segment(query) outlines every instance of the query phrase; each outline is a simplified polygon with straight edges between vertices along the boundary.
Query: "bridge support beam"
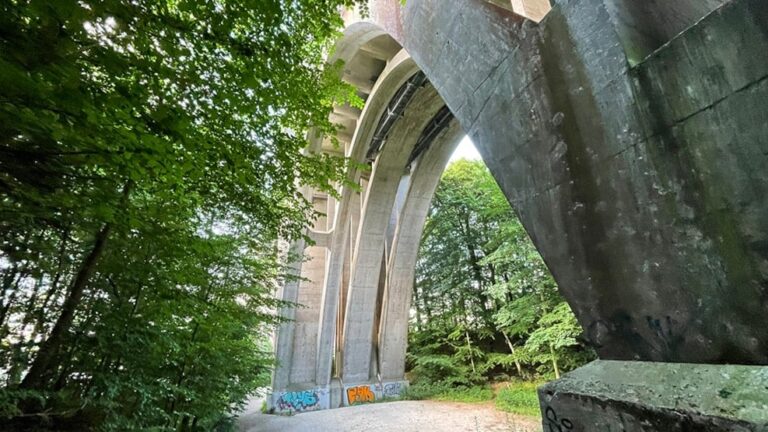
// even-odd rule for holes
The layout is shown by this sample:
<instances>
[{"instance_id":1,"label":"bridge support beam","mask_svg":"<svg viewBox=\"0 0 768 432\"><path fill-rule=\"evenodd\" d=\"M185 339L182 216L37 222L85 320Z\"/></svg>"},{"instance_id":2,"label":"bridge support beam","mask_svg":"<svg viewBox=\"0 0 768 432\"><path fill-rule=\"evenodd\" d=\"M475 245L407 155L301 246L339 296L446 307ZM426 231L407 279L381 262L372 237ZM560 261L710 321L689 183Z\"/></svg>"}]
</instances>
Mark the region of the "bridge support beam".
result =
<instances>
[{"instance_id":1,"label":"bridge support beam","mask_svg":"<svg viewBox=\"0 0 768 432\"><path fill-rule=\"evenodd\" d=\"M668 432L701 431L765 431L768 424L768 366L702 365L621 361L596 361L566 375L557 381L546 384L539 389L539 394L545 432L585 431Z\"/></svg>"}]
</instances>

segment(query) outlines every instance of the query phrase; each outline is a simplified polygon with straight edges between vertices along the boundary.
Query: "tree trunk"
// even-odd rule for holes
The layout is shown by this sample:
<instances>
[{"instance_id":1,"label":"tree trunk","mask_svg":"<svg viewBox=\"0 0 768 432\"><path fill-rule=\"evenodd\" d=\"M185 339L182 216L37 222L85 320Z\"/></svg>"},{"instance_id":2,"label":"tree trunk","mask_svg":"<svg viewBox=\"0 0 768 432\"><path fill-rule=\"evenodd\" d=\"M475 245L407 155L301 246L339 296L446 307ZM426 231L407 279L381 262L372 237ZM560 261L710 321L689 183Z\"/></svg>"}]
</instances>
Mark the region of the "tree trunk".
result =
<instances>
[{"instance_id":1,"label":"tree trunk","mask_svg":"<svg viewBox=\"0 0 768 432\"><path fill-rule=\"evenodd\" d=\"M473 373L477 373L475 364L472 352L472 347L471 342L468 331L465 331L465 334L468 347L469 351L470 360Z\"/></svg>"},{"instance_id":2,"label":"tree trunk","mask_svg":"<svg viewBox=\"0 0 768 432\"><path fill-rule=\"evenodd\" d=\"M414 276L413 293L413 303L415 308L416 320L416 325L417 331L422 332L422 318L421 307L420 302L419 289L416 285Z\"/></svg>"},{"instance_id":3,"label":"tree trunk","mask_svg":"<svg viewBox=\"0 0 768 432\"><path fill-rule=\"evenodd\" d=\"M510 350L513 355L515 355L515 349L508 336L506 332L503 331L502 333ZM523 373L522 369L521 364L517 358L515 358L514 361L517 370L520 378L523 378Z\"/></svg>"},{"instance_id":4,"label":"tree trunk","mask_svg":"<svg viewBox=\"0 0 768 432\"><path fill-rule=\"evenodd\" d=\"M464 239L468 250L470 261L470 265L474 278L478 285L478 289L482 291L484 285L483 281L482 270L479 264L479 257L477 256L475 240L472 236L469 217L469 212L467 211L464 215L464 221L465 225L463 230L464 232Z\"/></svg>"},{"instance_id":5,"label":"tree trunk","mask_svg":"<svg viewBox=\"0 0 768 432\"><path fill-rule=\"evenodd\" d=\"M42 345L29 371L20 385L22 389L43 389L46 384L47 378L58 365L56 358L74 320L75 314L83 296L88 281L94 272L99 259L103 254L105 247L113 226L112 222L106 222L96 235L94 245L82 263L71 285L59 316L49 336ZM133 181L128 181L123 188L121 199L120 208L124 209L127 205L129 196L133 185Z\"/></svg>"},{"instance_id":6,"label":"tree trunk","mask_svg":"<svg viewBox=\"0 0 768 432\"><path fill-rule=\"evenodd\" d=\"M560 373L557 361L557 357L555 353L555 351L551 343L549 346L552 359L552 362L556 378L556 379L560 379Z\"/></svg>"},{"instance_id":7,"label":"tree trunk","mask_svg":"<svg viewBox=\"0 0 768 432\"><path fill-rule=\"evenodd\" d=\"M65 271L65 261L70 228L68 227L62 231L61 242L58 254L57 269L50 286L41 305L37 310L37 322L35 326L35 333L38 335L43 335L46 323L46 312L49 304L56 304L58 299L60 283Z\"/></svg>"}]
</instances>

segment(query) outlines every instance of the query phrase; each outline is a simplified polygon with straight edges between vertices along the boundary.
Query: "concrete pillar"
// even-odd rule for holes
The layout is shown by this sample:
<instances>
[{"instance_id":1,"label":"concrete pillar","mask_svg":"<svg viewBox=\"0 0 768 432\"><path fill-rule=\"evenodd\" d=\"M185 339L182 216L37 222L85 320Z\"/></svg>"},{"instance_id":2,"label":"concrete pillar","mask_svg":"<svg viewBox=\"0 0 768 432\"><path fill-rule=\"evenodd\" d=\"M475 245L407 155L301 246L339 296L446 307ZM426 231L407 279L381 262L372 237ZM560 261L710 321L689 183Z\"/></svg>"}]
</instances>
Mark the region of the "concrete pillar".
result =
<instances>
[{"instance_id":1,"label":"concrete pillar","mask_svg":"<svg viewBox=\"0 0 768 432\"><path fill-rule=\"evenodd\" d=\"M335 212L335 221L330 243L324 274L322 296L320 303L320 312L318 316L318 332L316 333L315 354L317 365L315 380L319 385L328 385L332 377L332 368L336 335L336 325L339 296L344 259L347 253L346 241L348 236L349 224L348 222L352 208L351 203L354 192L348 187L344 187L338 208Z\"/></svg>"},{"instance_id":2,"label":"concrete pillar","mask_svg":"<svg viewBox=\"0 0 768 432\"><path fill-rule=\"evenodd\" d=\"M394 239L387 272L388 275L379 334L379 347L380 373L382 381L401 381L405 379L404 373L409 317L416 261L423 229L435 190L447 163L463 135L459 123L454 121L420 158L411 179L407 197L401 211Z\"/></svg>"},{"instance_id":3,"label":"concrete pillar","mask_svg":"<svg viewBox=\"0 0 768 432\"><path fill-rule=\"evenodd\" d=\"M289 306L281 308L279 315L286 320L279 327L275 337L275 354L278 361L278 365L273 373L272 384L272 389L284 389L288 387L290 383L290 373L293 355L294 323L296 308ZM288 257L297 257L292 262L290 266L289 275L294 278L299 277L301 273L302 263L301 257L303 253L305 244L304 240L297 240L291 244L288 253ZM299 283L298 279L286 281L278 291L277 298L294 304L298 300Z\"/></svg>"},{"instance_id":4,"label":"concrete pillar","mask_svg":"<svg viewBox=\"0 0 768 432\"><path fill-rule=\"evenodd\" d=\"M323 277L325 272L327 248L321 245L307 247L305 252L306 260L302 266L301 273L302 280L300 280L296 301L301 307L295 309L293 326L294 330L293 345L289 379L291 384L310 384L315 382L316 362L316 349L318 326L323 286ZM325 194L313 196L313 207L319 212L323 213L327 211L328 200ZM313 232L323 232L327 227L327 217L323 215L315 221ZM318 234L318 239L327 237Z\"/></svg>"},{"instance_id":5,"label":"concrete pillar","mask_svg":"<svg viewBox=\"0 0 768 432\"><path fill-rule=\"evenodd\" d=\"M621 361L596 361L564 376L559 380L542 386L539 390L544 432L590 431L653 432L723 431L755 432L768 430L768 366L702 365Z\"/></svg>"}]
</instances>

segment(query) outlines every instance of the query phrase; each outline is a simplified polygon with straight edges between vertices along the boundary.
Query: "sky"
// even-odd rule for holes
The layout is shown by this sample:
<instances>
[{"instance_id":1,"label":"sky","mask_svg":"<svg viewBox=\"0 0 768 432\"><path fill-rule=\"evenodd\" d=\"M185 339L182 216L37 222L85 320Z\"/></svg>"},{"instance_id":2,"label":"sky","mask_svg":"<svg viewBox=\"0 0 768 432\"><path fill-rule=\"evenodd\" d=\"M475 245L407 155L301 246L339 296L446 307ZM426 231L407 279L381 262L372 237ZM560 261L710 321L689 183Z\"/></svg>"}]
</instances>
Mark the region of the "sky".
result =
<instances>
[{"instance_id":1,"label":"sky","mask_svg":"<svg viewBox=\"0 0 768 432\"><path fill-rule=\"evenodd\" d=\"M450 162L452 162L463 158L471 160L481 160L481 157L474 145L468 136L465 136L456 149L451 157Z\"/></svg>"}]
</instances>

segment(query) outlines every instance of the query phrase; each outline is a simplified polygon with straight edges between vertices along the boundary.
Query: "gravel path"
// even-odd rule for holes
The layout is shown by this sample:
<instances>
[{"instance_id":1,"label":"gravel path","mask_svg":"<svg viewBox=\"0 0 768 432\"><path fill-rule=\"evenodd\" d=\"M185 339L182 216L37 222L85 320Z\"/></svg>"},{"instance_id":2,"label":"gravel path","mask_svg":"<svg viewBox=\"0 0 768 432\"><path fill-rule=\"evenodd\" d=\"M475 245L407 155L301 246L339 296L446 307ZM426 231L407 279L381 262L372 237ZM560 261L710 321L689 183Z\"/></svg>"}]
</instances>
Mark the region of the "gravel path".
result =
<instances>
[{"instance_id":1,"label":"gravel path","mask_svg":"<svg viewBox=\"0 0 768 432\"><path fill-rule=\"evenodd\" d=\"M468 404L448 402L422 401L400 401L365 405L306 413L292 416L282 416L266 415L259 412L260 403L253 402L241 416L239 424L241 432L350 432L355 431L376 432L380 431L393 432L457 431L474 432L541 432L541 422L536 418L517 416L496 411L492 404Z\"/></svg>"}]
</instances>

